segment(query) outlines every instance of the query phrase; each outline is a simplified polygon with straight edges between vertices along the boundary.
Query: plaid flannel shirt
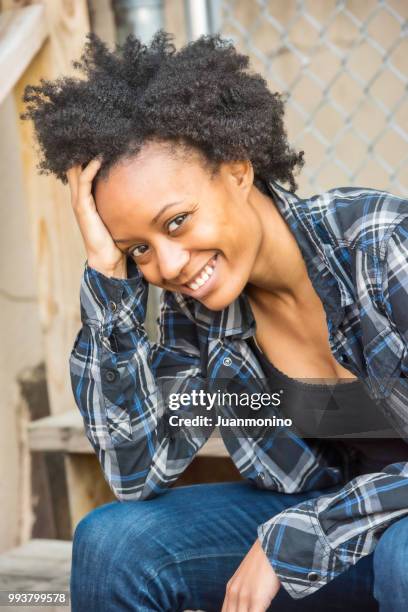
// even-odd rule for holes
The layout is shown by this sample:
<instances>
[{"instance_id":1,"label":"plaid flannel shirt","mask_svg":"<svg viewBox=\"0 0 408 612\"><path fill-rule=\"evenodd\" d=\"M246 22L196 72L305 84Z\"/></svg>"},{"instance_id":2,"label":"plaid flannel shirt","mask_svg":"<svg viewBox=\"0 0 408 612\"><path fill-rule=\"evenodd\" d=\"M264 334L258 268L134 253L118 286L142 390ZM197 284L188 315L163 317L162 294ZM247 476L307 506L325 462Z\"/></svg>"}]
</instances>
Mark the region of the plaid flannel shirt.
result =
<instances>
[{"instance_id":1,"label":"plaid flannel shirt","mask_svg":"<svg viewBox=\"0 0 408 612\"><path fill-rule=\"evenodd\" d=\"M148 285L131 261L128 280L108 278L85 264L80 293L82 325L69 358L73 392L84 421L85 431L99 460L106 479L119 501L147 499L164 492L186 468L212 431L207 428L199 436L196 429L182 428L179 436L168 435L167 423L168 406L158 381L172 380L173 391L186 392L197 387L197 381L220 379L247 385L249 394L256 378L264 376L259 363L245 340L255 333L255 321L245 292L223 311L209 311L199 301L175 292L162 291L158 343L150 343L144 329ZM299 245L312 283L325 308L331 350L336 359L364 382L370 394L408 445L408 202L385 192L362 188L338 188L308 199L300 199L271 180L266 186ZM408 462L387 465L381 472L352 477L350 455L325 440L303 440L289 431L259 439L246 437L244 427L237 436L223 434L224 442L242 476L260 488L290 493L336 487L334 491L287 509L258 527L258 535L267 556L286 590L294 598L301 598L316 591L373 550L384 529L408 513Z\"/></svg>"}]
</instances>

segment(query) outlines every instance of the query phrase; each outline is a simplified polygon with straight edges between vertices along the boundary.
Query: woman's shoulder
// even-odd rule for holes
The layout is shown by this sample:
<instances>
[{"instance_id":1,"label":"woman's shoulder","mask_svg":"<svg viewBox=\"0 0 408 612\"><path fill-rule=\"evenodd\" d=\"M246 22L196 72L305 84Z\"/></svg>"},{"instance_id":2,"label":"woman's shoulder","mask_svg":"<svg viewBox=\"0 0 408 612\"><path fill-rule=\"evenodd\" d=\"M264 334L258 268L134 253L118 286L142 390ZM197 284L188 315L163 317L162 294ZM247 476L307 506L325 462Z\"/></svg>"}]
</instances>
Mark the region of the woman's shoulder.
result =
<instances>
[{"instance_id":1,"label":"woman's shoulder","mask_svg":"<svg viewBox=\"0 0 408 612\"><path fill-rule=\"evenodd\" d=\"M323 223L339 246L346 246L380 255L384 252L386 243L396 227L404 218L408 218L408 200L388 192L364 187L339 187L328 191L314 198L314 207L320 211L320 223Z\"/></svg>"}]
</instances>

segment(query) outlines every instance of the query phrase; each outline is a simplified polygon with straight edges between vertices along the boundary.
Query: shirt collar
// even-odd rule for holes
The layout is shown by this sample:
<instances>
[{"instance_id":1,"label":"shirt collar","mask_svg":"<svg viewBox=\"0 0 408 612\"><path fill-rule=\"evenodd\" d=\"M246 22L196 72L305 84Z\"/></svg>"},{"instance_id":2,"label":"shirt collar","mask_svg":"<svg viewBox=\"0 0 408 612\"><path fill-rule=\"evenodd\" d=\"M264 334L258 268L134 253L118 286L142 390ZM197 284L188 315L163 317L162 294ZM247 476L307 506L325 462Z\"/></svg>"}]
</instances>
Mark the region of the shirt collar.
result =
<instances>
[{"instance_id":1,"label":"shirt collar","mask_svg":"<svg viewBox=\"0 0 408 612\"><path fill-rule=\"evenodd\" d=\"M324 225L313 218L311 200L302 200L273 181L268 181L265 185L271 194L280 213L286 221L296 240L303 255L309 276L313 286L321 300L327 316L329 332L333 333L338 327L344 316L344 307L354 302L354 298L347 284L346 274L342 274L335 255L333 246L327 234L327 230ZM211 311L198 301L194 301L196 320L206 327L209 338L239 337L243 339L253 336L257 328L248 297L243 293L223 311Z\"/></svg>"}]
</instances>

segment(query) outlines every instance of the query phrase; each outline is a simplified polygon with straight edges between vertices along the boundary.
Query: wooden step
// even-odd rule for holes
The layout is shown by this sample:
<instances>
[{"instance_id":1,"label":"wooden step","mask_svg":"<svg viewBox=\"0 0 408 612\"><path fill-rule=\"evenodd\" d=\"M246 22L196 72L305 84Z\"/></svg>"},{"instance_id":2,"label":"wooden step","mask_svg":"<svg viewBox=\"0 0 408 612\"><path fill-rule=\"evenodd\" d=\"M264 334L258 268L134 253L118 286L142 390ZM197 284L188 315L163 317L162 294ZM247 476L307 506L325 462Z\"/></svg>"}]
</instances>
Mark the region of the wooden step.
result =
<instances>
[{"instance_id":1,"label":"wooden step","mask_svg":"<svg viewBox=\"0 0 408 612\"><path fill-rule=\"evenodd\" d=\"M30 451L58 451L64 453L64 460L66 472L69 507L72 533L80 519L93 509L116 499L103 474L96 455L84 432L83 420L78 409L66 413L50 416L33 421L28 426L28 436ZM238 478L237 471L230 458L221 438L213 435L199 452L192 463L178 480L176 486L198 482L217 481L217 474L221 471L222 480L233 480ZM209 462L218 463L218 465L205 465Z\"/></svg>"},{"instance_id":2,"label":"wooden step","mask_svg":"<svg viewBox=\"0 0 408 612\"><path fill-rule=\"evenodd\" d=\"M78 409L72 411L39 419L30 423L28 427L29 433L29 445L31 450L36 451L60 451L68 453L76 453L93 454L94 451L84 432L83 420ZM199 451L197 455L211 457L227 457L228 453L218 432L212 435L205 445Z\"/></svg>"},{"instance_id":3,"label":"wooden step","mask_svg":"<svg viewBox=\"0 0 408 612\"><path fill-rule=\"evenodd\" d=\"M20 593L27 591L49 591L54 593L69 592L70 588L70 582L72 543L68 541L45 539L33 539L23 545L0 554L0 591L16 591ZM70 606L26 606L18 605L18 611L33 612L43 610L50 612L69 612ZM200 610L193 611L185 609L185 612L205 612ZM8 605L4 609L12 609Z\"/></svg>"},{"instance_id":4,"label":"wooden step","mask_svg":"<svg viewBox=\"0 0 408 612\"><path fill-rule=\"evenodd\" d=\"M20 593L27 591L50 591L54 593L69 592L69 585L71 566L72 543L68 541L45 539L32 539L23 545L9 550L0 555L0 591L16 591ZM46 610L50 612L68 612L71 607L59 605L38 606L32 606L17 605L18 610ZM12 609L6 605L5 609Z\"/></svg>"}]
</instances>

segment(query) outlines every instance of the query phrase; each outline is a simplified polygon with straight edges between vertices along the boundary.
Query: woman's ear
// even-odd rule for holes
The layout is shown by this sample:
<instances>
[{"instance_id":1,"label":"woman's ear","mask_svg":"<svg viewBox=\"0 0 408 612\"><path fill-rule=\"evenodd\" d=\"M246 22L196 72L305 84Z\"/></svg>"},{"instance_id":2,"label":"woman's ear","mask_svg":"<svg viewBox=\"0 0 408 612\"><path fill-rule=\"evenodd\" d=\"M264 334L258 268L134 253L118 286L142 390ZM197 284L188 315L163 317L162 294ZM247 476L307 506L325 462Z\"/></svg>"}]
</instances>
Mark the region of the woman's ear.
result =
<instances>
[{"instance_id":1,"label":"woman's ear","mask_svg":"<svg viewBox=\"0 0 408 612\"><path fill-rule=\"evenodd\" d=\"M252 187L254 179L254 173L252 164L250 160L244 160L240 161L230 162L230 173L237 186L241 189L248 190Z\"/></svg>"}]
</instances>

